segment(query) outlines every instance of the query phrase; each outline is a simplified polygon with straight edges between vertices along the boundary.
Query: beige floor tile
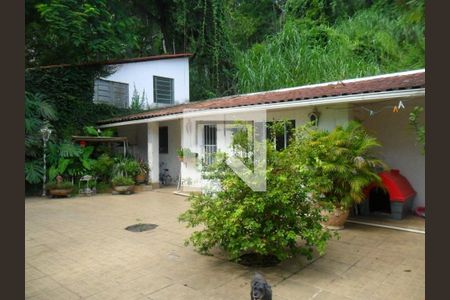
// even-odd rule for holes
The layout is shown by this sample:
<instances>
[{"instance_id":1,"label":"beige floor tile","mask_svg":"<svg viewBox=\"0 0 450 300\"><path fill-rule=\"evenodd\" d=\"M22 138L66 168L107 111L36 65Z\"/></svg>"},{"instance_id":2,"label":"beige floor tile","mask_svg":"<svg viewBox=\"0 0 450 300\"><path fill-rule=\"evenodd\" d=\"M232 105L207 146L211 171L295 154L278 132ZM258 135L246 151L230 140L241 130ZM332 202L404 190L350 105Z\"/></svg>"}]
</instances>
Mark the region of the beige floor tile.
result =
<instances>
[{"instance_id":1,"label":"beige floor tile","mask_svg":"<svg viewBox=\"0 0 450 300\"><path fill-rule=\"evenodd\" d=\"M251 268L227 261L227 255L218 249L212 250L213 256L200 255L190 246L185 248L183 242L193 231L177 221L178 215L187 209L189 205L185 198L173 195L168 191L160 192L140 192L130 196L97 195L93 197L64 199L26 199L25 204L25 267L25 293L27 299L121 299L248 299L250 291L249 285L255 271L262 273L273 288L274 300L309 299L424 299L425 289L425 258L424 235L351 224L339 233L342 238L330 240L325 256L310 262L300 255L271 268ZM142 222L158 224L156 229L149 232L135 233L124 230L126 226Z\"/></svg>"},{"instance_id":2,"label":"beige floor tile","mask_svg":"<svg viewBox=\"0 0 450 300\"><path fill-rule=\"evenodd\" d=\"M176 284L169 286L147 296L150 300L168 300L166 299L175 300L194 300L207 299L207 296L189 287L179 284Z\"/></svg>"}]
</instances>

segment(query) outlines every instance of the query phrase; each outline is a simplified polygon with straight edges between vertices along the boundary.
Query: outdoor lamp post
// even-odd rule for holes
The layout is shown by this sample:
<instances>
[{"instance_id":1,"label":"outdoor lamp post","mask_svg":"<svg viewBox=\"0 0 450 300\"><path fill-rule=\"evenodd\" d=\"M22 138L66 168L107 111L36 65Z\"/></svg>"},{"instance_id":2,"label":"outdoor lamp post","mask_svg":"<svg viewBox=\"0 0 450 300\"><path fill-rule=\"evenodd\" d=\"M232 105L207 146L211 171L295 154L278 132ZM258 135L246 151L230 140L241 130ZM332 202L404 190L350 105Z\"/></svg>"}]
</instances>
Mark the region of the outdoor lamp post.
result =
<instances>
[{"instance_id":1,"label":"outdoor lamp post","mask_svg":"<svg viewBox=\"0 0 450 300\"><path fill-rule=\"evenodd\" d=\"M44 164L43 181L43 190L42 197L45 197L46 195L46 191L45 187L46 181L46 145L50 137L52 130L47 127L49 126L45 125L44 126L40 131L41 135L42 133L43 145L43 160Z\"/></svg>"}]
</instances>

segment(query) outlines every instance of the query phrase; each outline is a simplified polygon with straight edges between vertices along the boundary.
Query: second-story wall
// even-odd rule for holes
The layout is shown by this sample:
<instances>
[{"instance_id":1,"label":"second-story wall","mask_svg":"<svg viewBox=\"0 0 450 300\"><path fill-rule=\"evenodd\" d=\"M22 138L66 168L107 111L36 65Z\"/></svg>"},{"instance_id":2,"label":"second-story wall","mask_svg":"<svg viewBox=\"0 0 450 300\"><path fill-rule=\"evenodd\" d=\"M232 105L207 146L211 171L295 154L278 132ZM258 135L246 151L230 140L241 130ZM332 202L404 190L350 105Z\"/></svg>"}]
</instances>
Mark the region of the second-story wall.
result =
<instances>
[{"instance_id":1,"label":"second-story wall","mask_svg":"<svg viewBox=\"0 0 450 300\"><path fill-rule=\"evenodd\" d=\"M167 105L154 103L153 84L153 77L157 76L169 78L173 78L174 82L174 104L179 104L189 102L189 57L183 57L181 58L177 58L138 62L113 65L115 72L112 74L102 79L124 83L128 83L129 87L129 104L131 104L135 85L141 98L144 90L148 103L152 107L162 107Z\"/></svg>"}]
</instances>

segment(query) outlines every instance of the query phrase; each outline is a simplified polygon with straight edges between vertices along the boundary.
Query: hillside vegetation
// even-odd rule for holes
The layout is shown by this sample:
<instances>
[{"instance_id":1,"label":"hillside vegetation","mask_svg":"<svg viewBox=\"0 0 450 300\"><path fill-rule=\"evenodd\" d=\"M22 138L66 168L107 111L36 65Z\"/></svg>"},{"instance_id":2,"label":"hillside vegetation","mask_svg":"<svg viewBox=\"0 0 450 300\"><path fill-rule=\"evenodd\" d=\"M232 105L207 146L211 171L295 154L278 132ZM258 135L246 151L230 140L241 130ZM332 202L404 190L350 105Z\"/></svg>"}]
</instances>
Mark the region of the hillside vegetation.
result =
<instances>
[{"instance_id":1,"label":"hillside vegetation","mask_svg":"<svg viewBox=\"0 0 450 300\"><path fill-rule=\"evenodd\" d=\"M191 100L199 100L238 93L273 89L326 81L420 68L424 67L425 42L424 37L424 0L418 0L232 0L138 0L128 1L110 0L27 0L26 5L26 61L28 66L62 63L72 63L178 52L191 52L195 55L191 60Z\"/></svg>"}]
</instances>

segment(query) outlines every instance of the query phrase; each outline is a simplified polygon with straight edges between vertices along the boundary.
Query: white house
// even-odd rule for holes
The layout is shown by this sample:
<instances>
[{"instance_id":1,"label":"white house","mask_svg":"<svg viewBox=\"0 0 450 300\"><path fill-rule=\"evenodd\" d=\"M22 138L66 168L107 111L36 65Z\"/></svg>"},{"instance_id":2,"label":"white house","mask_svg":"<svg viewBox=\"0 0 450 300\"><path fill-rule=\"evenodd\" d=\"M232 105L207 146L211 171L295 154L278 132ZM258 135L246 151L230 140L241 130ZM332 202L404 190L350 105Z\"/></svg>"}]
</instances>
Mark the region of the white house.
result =
<instances>
[{"instance_id":1,"label":"white house","mask_svg":"<svg viewBox=\"0 0 450 300\"><path fill-rule=\"evenodd\" d=\"M173 179L181 177L184 188L202 186L201 174L193 163L180 163L175 152L181 148L186 138L193 140L200 159L207 157L209 153L228 149L233 131L227 124L231 123L233 115L240 113L250 117L263 109L266 113L265 117L268 122L275 120L290 120L291 126L298 126L318 117L318 127L330 130L339 125L355 119L359 120L383 145L378 154L392 169L398 169L409 181L416 192L414 206L425 206L425 157L420 152L415 133L408 124L408 117L414 106L425 106L425 69L411 71L290 88L256 93L232 96L182 104L153 110L143 113L118 117L98 123L101 128L116 127L120 136L127 136L133 151L148 161L151 168L150 184L159 185L160 167L166 168ZM286 134L277 142L281 148L287 143L288 138ZM184 123L188 118L190 125Z\"/></svg>"},{"instance_id":2,"label":"white house","mask_svg":"<svg viewBox=\"0 0 450 300\"><path fill-rule=\"evenodd\" d=\"M96 103L104 103L124 108L129 107L133 96L136 92L140 99L144 98L144 102L145 108L153 108L164 107L189 102L189 58L191 54L185 53L180 54L170 54L137 58L109 61L101 64L110 66L113 72L111 75L95 80L94 97L93 101Z\"/></svg>"}]
</instances>

